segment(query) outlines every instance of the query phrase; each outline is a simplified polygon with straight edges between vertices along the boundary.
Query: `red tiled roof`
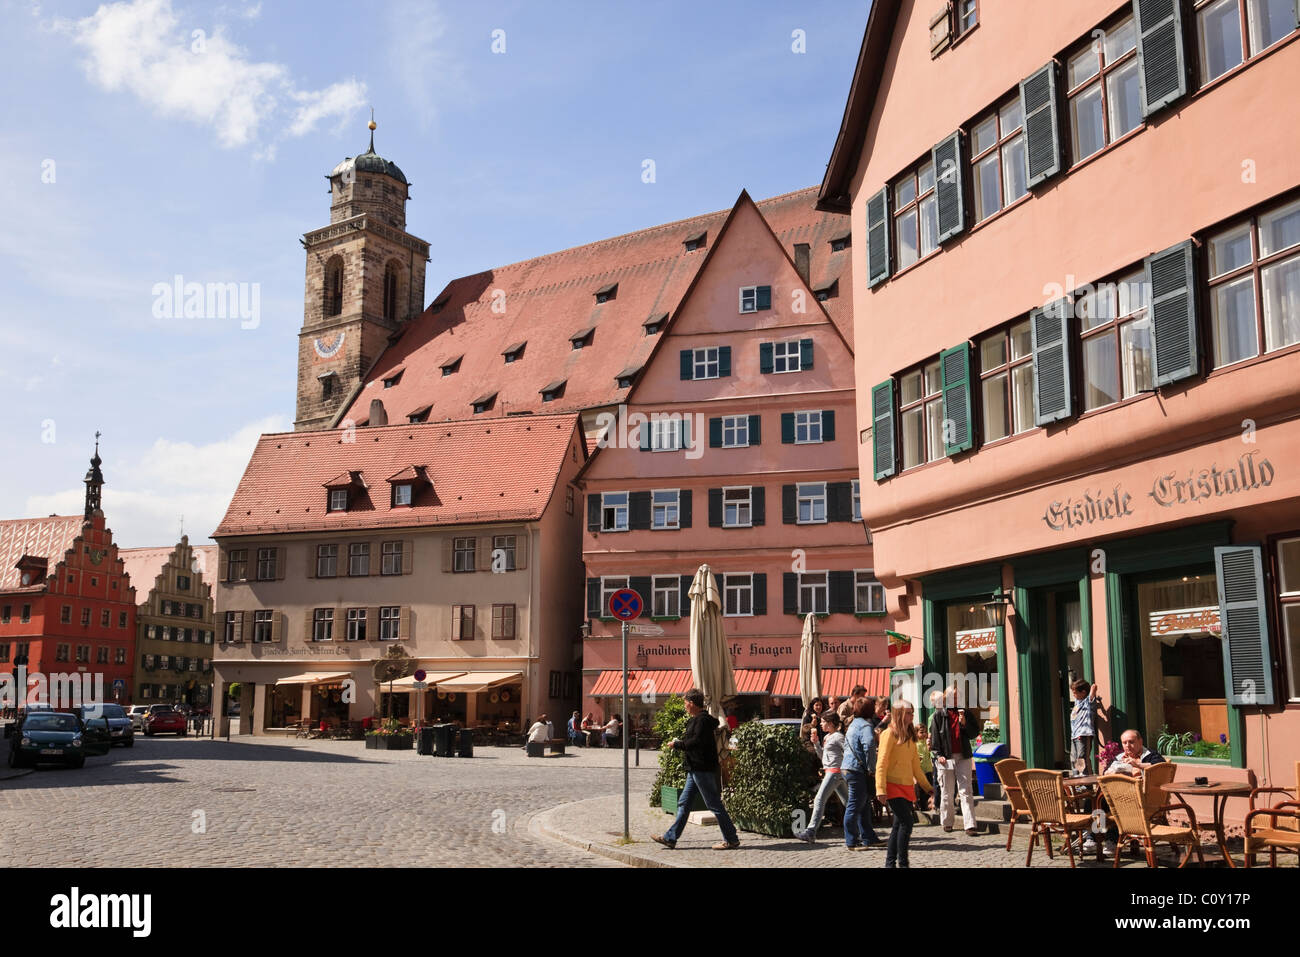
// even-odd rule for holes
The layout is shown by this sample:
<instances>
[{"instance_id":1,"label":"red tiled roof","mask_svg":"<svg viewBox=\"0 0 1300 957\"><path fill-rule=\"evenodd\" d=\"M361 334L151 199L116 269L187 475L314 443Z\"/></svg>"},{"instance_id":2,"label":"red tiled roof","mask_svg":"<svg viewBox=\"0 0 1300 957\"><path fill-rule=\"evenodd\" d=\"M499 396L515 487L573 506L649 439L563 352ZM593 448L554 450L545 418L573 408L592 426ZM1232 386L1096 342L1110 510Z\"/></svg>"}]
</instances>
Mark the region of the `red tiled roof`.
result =
<instances>
[{"instance_id":1,"label":"red tiled roof","mask_svg":"<svg viewBox=\"0 0 1300 957\"><path fill-rule=\"evenodd\" d=\"M579 419L573 414L383 426L356 431L310 431L262 435L215 536L306 530L423 526L472 522L527 521L539 518L550 499ZM361 472L371 490L369 495L358 495L347 511L327 512L323 484L341 470ZM422 465L433 486L418 487L411 506L391 507L384 480L413 464Z\"/></svg>"},{"instance_id":2,"label":"red tiled roof","mask_svg":"<svg viewBox=\"0 0 1300 957\"><path fill-rule=\"evenodd\" d=\"M616 404L628 394L616 382L619 371L643 366L662 333L647 336L643 325L652 317L674 313L707 254L708 246L687 253L683 241L704 232L714 242L729 209L620 236L453 280L426 309L380 357L368 374L368 381L341 418L358 422L369 417L371 399L381 398L390 417L432 404L429 421L469 418L474 400L497 395L492 415L542 410L541 389L545 383L567 379L565 395L545 405L545 412L567 412ZM810 244L810 288L819 289L840 278L840 295L821 303L847 342L852 343L851 248L832 253L829 242L850 232L847 216L815 210L816 187L775 197L755 204L789 254L796 242ZM573 350L571 335L594 328L591 345ZM519 361L506 364L501 354L523 341L528 345ZM596 302L597 291L616 284L618 295L601 305ZM459 356L464 358L458 372L444 377L441 369ZM401 381L385 389L381 381L404 369Z\"/></svg>"},{"instance_id":3,"label":"red tiled roof","mask_svg":"<svg viewBox=\"0 0 1300 957\"><path fill-rule=\"evenodd\" d=\"M867 688L867 695L879 697L889 694L890 669L832 668L822 668L822 692L824 696L849 697L854 686L860 684ZM777 671L771 694L775 697L801 697L798 669L781 669Z\"/></svg>"},{"instance_id":4,"label":"red tiled roof","mask_svg":"<svg viewBox=\"0 0 1300 957\"><path fill-rule=\"evenodd\" d=\"M27 586L21 585L21 575L16 566L23 555L47 558L47 574L53 571L56 564L61 561L81 530L85 520L82 516L50 516L45 518L0 520L0 591L35 592L44 589L44 579Z\"/></svg>"},{"instance_id":5,"label":"red tiled roof","mask_svg":"<svg viewBox=\"0 0 1300 957\"><path fill-rule=\"evenodd\" d=\"M165 564L169 561L177 546L164 547L121 548L117 555L122 559L131 584L135 589L137 604L145 602ZM216 545L192 546L193 557L207 573L205 578L209 583L215 580L218 550Z\"/></svg>"}]
</instances>

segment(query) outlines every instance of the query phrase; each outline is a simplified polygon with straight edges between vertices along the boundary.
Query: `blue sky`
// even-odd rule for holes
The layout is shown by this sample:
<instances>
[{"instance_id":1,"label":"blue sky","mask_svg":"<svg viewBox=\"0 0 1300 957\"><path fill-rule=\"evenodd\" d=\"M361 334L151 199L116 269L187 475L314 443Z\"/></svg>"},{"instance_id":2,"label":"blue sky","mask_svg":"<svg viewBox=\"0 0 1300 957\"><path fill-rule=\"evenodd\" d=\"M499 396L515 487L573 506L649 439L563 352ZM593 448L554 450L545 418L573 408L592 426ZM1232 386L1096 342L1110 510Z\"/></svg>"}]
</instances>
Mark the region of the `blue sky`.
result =
<instances>
[{"instance_id":1,"label":"blue sky","mask_svg":"<svg viewBox=\"0 0 1300 957\"><path fill-rule=\"evenodd\" d=\"M297 238L328 221L327 171L365 147L370 106L377 110L376 150L399 164L413 185L407 228L431 243L426 301L456 276L731 205L743 187L758 199L820 182L839 124L869 6L867 0L811 2L553 2L199 3L170 0L43 4L0 0L0 60L5 92L0 103L0 397L9 412L0 440L0 517L78 513L94 431L104 431L105 508L120 545L169 545L183 523L192 540L205 541L220 519L259 432L292 429L305 261ZM257 284L258 320L156 316L154 284L185 281ZM655 161L655 183L641 181L646 159ZM793 52L795 30L803 31L806 53ZM497 30L504 31L504 53L492 52Z\"/></svg>"}]
</instances>

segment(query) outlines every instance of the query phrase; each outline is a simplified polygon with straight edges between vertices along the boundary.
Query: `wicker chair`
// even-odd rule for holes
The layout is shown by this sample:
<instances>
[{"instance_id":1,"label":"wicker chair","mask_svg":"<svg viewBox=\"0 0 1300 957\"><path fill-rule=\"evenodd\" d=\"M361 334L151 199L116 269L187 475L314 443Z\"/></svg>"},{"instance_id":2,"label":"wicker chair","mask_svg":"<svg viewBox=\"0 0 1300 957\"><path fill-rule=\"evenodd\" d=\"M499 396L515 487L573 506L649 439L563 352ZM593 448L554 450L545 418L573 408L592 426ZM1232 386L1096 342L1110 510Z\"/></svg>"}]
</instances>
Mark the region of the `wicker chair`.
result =
<instances>
[{"instance_id":1,"label":"wicker chair","mask_svg":"<svg viewBox=\"0 0 1300 957\"><path fill-rule=\"evenodd\" d=\"M1016 778L1017 772L1025 770L1027 766L1023 760L1012 758L1006 758L995 763L994 768L1012 810L1006 848L1008 853L1011 849L1015 824L1022 818L1031 823L1032 819L1028 806Z\"/></svg>"},{"instance_id":2,"label":"wicker chair","mask_svg":"<svg viewBox=\"0 0 1300 957\"><path fill-rule=\"evenodd\" d=\"M1092 824L1092 815L1069 813L1066 808L1066 796L1063 784L1063 772L1036 769L1017 771L1016 777L1027 805L1032 825L1032 832L1026 859L1026 866L1030 866L1035 840L1039 834L1044 835L1049 859L1053 856L1049 836L1055 832L1065 835L1071 867L1075 867L1075 856L1071 838L1076 833L1086 832ZM1102 858L1101 846L1097 845L1097 856L1099 863Z\"/></svg>"},{"instance_id":3,"label":"wicker chair","mask_svg":"<svg viewBox=\"0 0 1300 957\"><path fill-rule=\"evenodd\" d=\"M1101 776L1100 785L1119 833L1115 848L1113 867L1118 867L1121 847L1127 840L1136 840L1142 844L1149 867L1156 867L1154 849L1155 843L1166 842L1175 845L1188 845L1178 866L1184 867L1194 850L1200 863L1204 862L1195 815L1191 807L1181 800L1152 810L1146 800L1152 790L1136 777L1123 774ZM1161 816L1169 810L1179 810L1187 815L1190 826L1184 827L1153 823L1153 818Z\"/></svg>"},{"instance_id":4,"label":"wicker chair","mask_svg":"<svg viewBox=\"0 0 1300 957\"><path fill-rule=\"evenodd\" d=\"M1253 866L1256 852L1267 849L1270 856L1270 867L1276 867L1278 850L1291 851L1300 854L1300 760L1295 764L1296 776L1296 789L1272 787L1263 788L1255 787L1250 794L1250 809L1244 822L1245 838L1245 861L1248 868ZM1283 800L1278 804L1256 808L1256 797L1265 794L1281 794L1292 800Z\"/></svg>"},{"instance_id":5,"label":"wicker chair","mask_svg":"<svg viewBox=\"0 0 1300 957\"><path fill-rule=\"evenodd\" d=\"M1172 783L1178 773L1178 765L1169 760L1154 764L1145 770L1141 776L1142 799L1143 807L1149 821L1155 824L1164 825L1168 823L1165 814L1168 807L1166 793L1161 790L1162 785Z\"/></svg>"}]
</instances>

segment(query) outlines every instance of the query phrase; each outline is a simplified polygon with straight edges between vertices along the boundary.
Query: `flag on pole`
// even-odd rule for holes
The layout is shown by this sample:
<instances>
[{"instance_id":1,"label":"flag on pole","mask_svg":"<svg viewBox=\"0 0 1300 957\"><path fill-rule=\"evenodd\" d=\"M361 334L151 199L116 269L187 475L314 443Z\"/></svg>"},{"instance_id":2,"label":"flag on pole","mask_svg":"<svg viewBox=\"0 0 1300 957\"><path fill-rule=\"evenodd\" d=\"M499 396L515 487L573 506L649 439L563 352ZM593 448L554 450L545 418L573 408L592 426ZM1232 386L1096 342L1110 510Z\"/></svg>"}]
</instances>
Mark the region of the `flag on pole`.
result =
<instances>
[{"instance_id":1,"label":"flag on pole","mask_svg":"<svg viewBox=\"0 0 1300 957\"><path fill-rule=\"evenodd\" d=\"M915 638L890 630L885 630L889 640L888 657L893 658L910 651L912 642Z\"/></svg>"}]
</instances>

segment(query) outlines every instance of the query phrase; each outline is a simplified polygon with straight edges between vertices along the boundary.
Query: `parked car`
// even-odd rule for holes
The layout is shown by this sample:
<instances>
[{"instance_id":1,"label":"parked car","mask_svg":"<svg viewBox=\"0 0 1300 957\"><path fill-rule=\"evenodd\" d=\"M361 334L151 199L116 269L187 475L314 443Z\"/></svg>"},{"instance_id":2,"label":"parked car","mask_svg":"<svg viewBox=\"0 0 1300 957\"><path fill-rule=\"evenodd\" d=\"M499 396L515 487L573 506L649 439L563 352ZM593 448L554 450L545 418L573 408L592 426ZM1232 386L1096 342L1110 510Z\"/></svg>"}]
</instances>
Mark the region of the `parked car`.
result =
<instances>
[{"instance_id":1,"label":"parked car","mask_svg":"<svg viewBox=\"0 0 1300 957\"><path fill-rule=\"evenodd\" d=\"M144 734L148 737L161 733L175 733L181 736L187 736L187 722L185 716L171 705L163 704L149 706L148 713L143 720L143 726Z\"/></svg>"},{"instance_id":2,"label":"parked car","mask_svg":"<svg viewBox=\"0 0 1300 957\"><path fill-rule=\"evenodd\" d=\"M128 715L134 730L143 732L143 720L149 709L149 705L134 705L129 708Z\"/></svg>"},{"instance_id":3,"label":"parked car","mask_svg":"<svg viewBox=\"0 0 1300 957\"><path fill-rule=\"evenodd\" d=\"M10 738L10 745L7 764L11 768L34 767L40 763L61 763L68 767L79 768L84 767L86 752L83 721L76 713L43 710L25 712Z\"/></svg>"},{"instance_id":4,"label":"parked car","mask_svg":"<svg viewBox=\"0 0 1300 957\"><path fill-rule=\"evenodd\" d=\"M134 729L133 722L123 706L115 703L105 703L100 706L99 715L107 720L110 737L110 747L119 745L125 747L133 747Z\"/></svg>"}]
</instances>

